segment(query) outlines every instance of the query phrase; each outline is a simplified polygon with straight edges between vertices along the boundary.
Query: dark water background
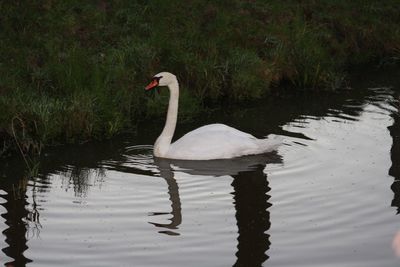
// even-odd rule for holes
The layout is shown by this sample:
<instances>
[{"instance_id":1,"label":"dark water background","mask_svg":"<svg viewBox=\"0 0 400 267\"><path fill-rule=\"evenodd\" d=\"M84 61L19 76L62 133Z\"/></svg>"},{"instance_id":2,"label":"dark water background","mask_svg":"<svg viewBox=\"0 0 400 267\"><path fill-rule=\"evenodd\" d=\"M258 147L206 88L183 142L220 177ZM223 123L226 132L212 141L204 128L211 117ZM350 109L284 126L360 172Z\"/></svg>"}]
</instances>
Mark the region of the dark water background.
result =
<instances>
[{"instance_id":1,"label":"dark water background","mask_svg":"<svg viewBox=\"0 0 400 267\"><path fill-rule=\"evenodd\" d=\"M139 127L138 134L101 143L56 148L46 151L41 160L39 174L30 178L20 159L4 161L0 164L1 230L4 236L0 241L1 263L8 266L267 266L344 266L400 266L400 261L392 250L392 240L400 228L400 139L400 120L397 107L400 88L400 69L382 70L361 70L354 74L349 84L352 89L323 94L301 94L271 99L252 106L228 107L205 114L194 122L178 124L177 136L206 123L222 122L260 137L273 133L284 136L286 143L273 153L231 160L195 162L156 160L152 157L152 144L162 129L163 121L148 121Z\"/></svg>"}]
</instances>

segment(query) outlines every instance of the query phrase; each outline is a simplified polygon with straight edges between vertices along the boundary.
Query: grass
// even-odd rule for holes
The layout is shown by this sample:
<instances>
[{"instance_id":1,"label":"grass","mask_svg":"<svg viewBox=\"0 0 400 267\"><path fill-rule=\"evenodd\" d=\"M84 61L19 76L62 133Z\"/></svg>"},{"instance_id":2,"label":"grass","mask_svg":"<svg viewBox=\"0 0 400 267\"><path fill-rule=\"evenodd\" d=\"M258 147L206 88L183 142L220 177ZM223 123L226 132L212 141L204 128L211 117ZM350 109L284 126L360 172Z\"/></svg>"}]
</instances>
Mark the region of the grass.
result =
<instances>
[{"instance_id":1,"label":"grass","mask_svg":"<svg viewBox=\"0 0 400 267\"><path fill-rule=\"evenodd\" d=\"M0 157L15 151L39 153L45 145L86 141L110 137L133 128L139 119L164 115L168 96L163 92L154 98L145 95L142 88L153 74L166 70L178 74L182 86L181 117L190 118L208 103L218 103L222 101L241 101L260 98L268 94L271 88L281 84L288 84L300 90L333 90L340 87L350 66L376 62L400 62L400 6L396 0L380 1L327 1L263 1L259 0L179 1L149 1L107 0L73 1L28 1L0 1L0 129Z\"/></svg>"}]
</instances>

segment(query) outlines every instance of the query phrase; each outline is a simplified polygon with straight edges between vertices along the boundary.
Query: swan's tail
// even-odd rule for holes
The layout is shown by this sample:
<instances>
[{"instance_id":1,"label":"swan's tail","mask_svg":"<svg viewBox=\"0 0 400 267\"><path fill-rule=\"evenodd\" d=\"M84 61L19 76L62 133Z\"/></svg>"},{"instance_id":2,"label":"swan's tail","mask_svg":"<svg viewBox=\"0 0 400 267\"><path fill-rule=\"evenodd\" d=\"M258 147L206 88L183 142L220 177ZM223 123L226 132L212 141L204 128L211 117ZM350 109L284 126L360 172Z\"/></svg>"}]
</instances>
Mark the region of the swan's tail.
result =
<instances>
[{"instance_id":1,"label":"swan's tail","mask_svg":"<svg viewBox=\"0 0 400 267\"><path fill-rule=\"evenodd\" d=\"M262 153L270 152L276 150L279 146L283 144L283 137L277 135L271 134L267 137L269 138L261 139L260 142L260 148Z\"/></svg>"}]
</instances>

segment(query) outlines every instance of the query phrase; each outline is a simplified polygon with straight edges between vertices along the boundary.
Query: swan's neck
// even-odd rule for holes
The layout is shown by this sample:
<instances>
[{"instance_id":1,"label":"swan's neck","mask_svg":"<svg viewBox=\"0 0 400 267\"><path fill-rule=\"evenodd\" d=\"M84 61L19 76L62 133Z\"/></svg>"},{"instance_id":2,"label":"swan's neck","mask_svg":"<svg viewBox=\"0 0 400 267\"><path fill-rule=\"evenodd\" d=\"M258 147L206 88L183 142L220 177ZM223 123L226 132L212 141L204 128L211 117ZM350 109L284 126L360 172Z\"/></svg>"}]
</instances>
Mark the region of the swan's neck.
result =
<instances>
[{"instance_id":1,"label":"swan's neck","mask_svg":"<svg viewBox=\"0 0 400 267\"><path fill-rule=\"evenodd\" d=\"M156 141L154 147L154 155L158 157L165 157L170 147L176 126L177 120L178 111L179 91L179 86L177 81L176 81L169 85L170 96L166 121L164 128L161 134Z\"/></svg>"}]
</instances>

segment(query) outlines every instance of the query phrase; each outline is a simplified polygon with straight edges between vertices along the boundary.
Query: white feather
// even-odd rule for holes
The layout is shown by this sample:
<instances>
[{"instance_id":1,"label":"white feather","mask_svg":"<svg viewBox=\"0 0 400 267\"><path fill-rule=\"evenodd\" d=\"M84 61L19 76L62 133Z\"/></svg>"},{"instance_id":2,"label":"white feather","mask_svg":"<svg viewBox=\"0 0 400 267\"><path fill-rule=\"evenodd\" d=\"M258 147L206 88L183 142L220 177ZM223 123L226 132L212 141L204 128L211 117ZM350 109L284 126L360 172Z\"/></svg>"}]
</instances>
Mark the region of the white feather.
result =
<instances>
[{"instance_id":1,"label":"white feather","mask_svg":"<svg viewBox=\"0 0 400 267\"><path fill-rule=\"evenodd\" d=\"M159 81L159 85L168 87L170 91L170 98L167 115L166 123L162 132L156 141L154 147L154 156L164 158L190 160L204 160L233 158L248 155L261 154L275 150L283 141L280 137L271 135L268 139L259 139L249 134L223 124L212 124L203 126L188 133L171 145L171 141L175 130L177 119L179 92L179 86L176 77L172 73L163 72L155 76Z\"/></svg>"}]
</instances>

